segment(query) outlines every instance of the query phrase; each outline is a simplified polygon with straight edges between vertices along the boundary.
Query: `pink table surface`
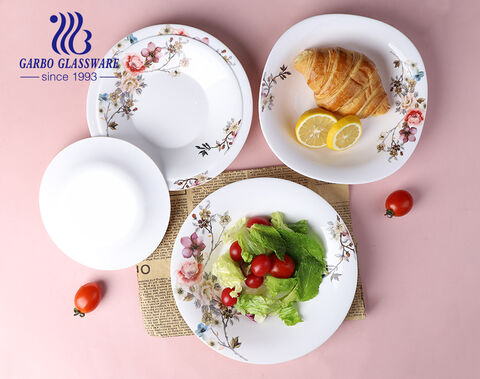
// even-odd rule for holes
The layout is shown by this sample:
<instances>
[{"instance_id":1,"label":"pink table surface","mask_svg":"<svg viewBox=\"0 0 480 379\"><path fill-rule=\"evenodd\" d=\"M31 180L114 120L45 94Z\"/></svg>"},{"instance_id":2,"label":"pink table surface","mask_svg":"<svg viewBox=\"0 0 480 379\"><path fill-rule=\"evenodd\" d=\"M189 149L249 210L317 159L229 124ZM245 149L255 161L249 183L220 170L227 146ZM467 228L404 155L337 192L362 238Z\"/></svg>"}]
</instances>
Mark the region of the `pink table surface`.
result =
<instances>
[{"instance_id":1,"label":"pink table surface","mask_svg":"<svg viewBox=\"0 0 480 379\"><path fill-rule=\"evenodd\" d=\"M478 46L480 3L476 0L457 2L446 0L363 1L351 0L321 1L166 1L120 0L105 2L39 1L0 1L1 69L0 103L2 107L0 134L1 255L0 278L0 377L5 378L213 378L232 377L289 378L294 376L330 378L474 378L479 368L480 305L478 293L480 256L476 239L480 204L477 199L480 188L478 162L480 128L477 124L480 110L476 93L480 84L478 68L480 57ZM133 31L155 23L181 23L199 27L219 37L238 55L251 81L255 105L263 65L274 42L290 26L304 18L323 13L353 13L379 19L399 28L416 44L427 66L429 88L429 112L421 141L411 160L396 174L378 183L350 186L354 232L358 241L361 274L364 285L368 315L366 321L346 321L324 346L295 361L268 367L241 364L222 357L193 337L163 339L149 337L143 327L138 298L135 267L115 272L100 272L80 266L62 254L49 239L40 221L37 197L42 173L55 154L69 144L88 135L84 109L88 83L42 83L37 80L20 80L19 57L54 57L49 44L56 27L47 20L52 13L79 10L93 34L91 56L102 56L114 42ZM231 169L280 164L263 139L256 113L248 140ZM79 284L102 279L108 288L98 310L84 319L72 318L73 296ZM384 196L399 187L412 191L417 204L407 217L388 221L383 215Z\"/></svg>"}]
</instances>

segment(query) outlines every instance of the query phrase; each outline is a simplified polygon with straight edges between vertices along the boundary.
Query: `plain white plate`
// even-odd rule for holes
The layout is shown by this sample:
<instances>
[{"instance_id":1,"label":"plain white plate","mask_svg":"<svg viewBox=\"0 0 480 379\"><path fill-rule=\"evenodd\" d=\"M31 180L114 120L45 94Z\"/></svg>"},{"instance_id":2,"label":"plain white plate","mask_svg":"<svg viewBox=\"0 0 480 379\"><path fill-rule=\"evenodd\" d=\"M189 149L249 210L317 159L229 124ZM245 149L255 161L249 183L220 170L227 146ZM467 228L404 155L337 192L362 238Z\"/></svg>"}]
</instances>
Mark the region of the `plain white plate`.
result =
<instances>
[{"instance_id":1,"label":"plain white plate","mask_svg":"<svg viewBox=\"0 0 480 379\"><path fill-rule=\"evenodd\" d=\"M40 187L39 202L42 219L48 233L56 245L68 256L79 263L92 268L110 270L125 268L136 264L148 257L156 248L162 240L169 222L170 212L170 200L167 186L161 172L152 160L143 152L132 144L115 138L96 137L81 140L67 147L55 156L45 172Z\"/></svg>"},{"instance_id":2,"label":"plain white plate","mask_svg":"<svg viewBox=\"0 0 480 379\"><path fill-rule=\"evenodd\" d=\"M337 213L322 197L303 186L286 180L267 178L245 180L228 185L216 191L204 199L190 214L181 228L174 245L171 261L172 287L178 309L188 325L203 342L225 356L244 362L266 364L280 363L302 356L324 343L342 323L352 303L357 283L357 258L351 235ZM325 244L329 273L321 283L318 296L307 302L299 303L299 309L304 321L294 326L285 326L281 320L275 317L268 317L263 323L258 324L239 314L229 318L218 302L222 289L211 274L212 263L230 247L221 244L221 237L225 229L230 227L239 219L246 216L267 215L280 210L289 222L306 219L314 231L321 237ZM185 236L197 246L205 245L200 255L185 258L182 253L184 247L180 241Z\"/></svg>"},{"instance_id":3,"label":"plain white plate","mask_svg":"<svg viewBox=\"0 0 480 379\"><path fill-rule=\"evenodd\" d=\"M98 80L91 83L87 101L87 117L91 135L111 135L132 142L151 156L164 173L170 190L181 190L205 183L223 171L233 160L241 149L249 131L252 109L251 91L245 74L239 62L218 40L196 29L179 25L155 25L129 35L113 47L106 56L118 58L121 64L120 70L97 69ZM122 105L122 97L131 100L127 118ZM112 124L115 130L107 127L112 121L119 125ZM120 78L114 78L115 72L120 73ZM115 91L120 95L117 101ZM219 46L214 48L211 43Z\"/></svg>"},{"instance_id":4,"label":"plain white plate","mask_svg":"<svg viewBox=\"0 0 480 379\"><path fill-rule=\"evenodd\" d=\"M270 53L263 72L258 105L261 127L268 144L280 160L296 171L311 178L336 183L355 184L377 181L394 173L410 158L420 138L426 113L428 87L425 69L421 56L411 41L401 32L389 25L372 19L353 15L332 14L308 18L294 25L281 36ZM309 48L338 46L363 53L372 59L376 65L384 87L389 97L391 108L387 114L362 120L363 133L356 145L344 152L335 152L327 148L309 149L299 144L295 137L295 123L304 111L317 107L313 95L304 78L294 67L293 62L296 56L305 49ZM405 117L409 120L406 127L417 133L405 142L400 132L404 127Z\"/></svg>"}]
</instances>

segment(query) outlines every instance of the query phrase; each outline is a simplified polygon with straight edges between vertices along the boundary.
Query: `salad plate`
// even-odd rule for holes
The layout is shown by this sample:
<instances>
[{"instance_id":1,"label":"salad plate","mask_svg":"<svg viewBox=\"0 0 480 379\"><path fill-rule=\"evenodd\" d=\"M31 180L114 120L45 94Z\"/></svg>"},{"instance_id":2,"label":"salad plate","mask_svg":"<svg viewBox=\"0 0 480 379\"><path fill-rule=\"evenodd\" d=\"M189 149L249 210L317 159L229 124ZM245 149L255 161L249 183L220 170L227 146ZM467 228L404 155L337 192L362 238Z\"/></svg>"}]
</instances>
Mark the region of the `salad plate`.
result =
<instances>
[{"instance_id":1,"label":"salad plate","mask_svg":"<svg viewBox=\"0 0 480 379\"><path fill-rule=\"evenodd\" d=\"M55 156L45 172L40 186L39 203L42 220L49 235L61 251L80 264L97 269L112 270L125 268L136 264L148 257L161 242L169 222L170 212L170 201L168 189L162 174L151 158L138 148L127 142L116 138L96 137L81 140L67 147Z\"/></svg>"},{"instance_id":2,"label":"salad plate","mask_svg":"<svg viewBox=\"0 0 480 379\"><path fill-rule=\"evenodd\" d=\"M204 199L192 212L181 227L173 248L171 260L171 284L177 306L184 320L199 339L216 351L230 358L245 362L261 364L274 364L294 359L310 352L325 342L341 324L348 312L355 294L357 279L357 258L352 238L346 226L335 210L319 195L303 186L286 180L270 178L255 178L234 183L221 188ZM245 217L268 216L275 212L281 212L286 222L307 221L311 230L323 243L326 262L326 269L321 280L322 272L310 273L321 277L317 295L310 300L296 303L302 321L289 326L273 314L269 315L261 322L263 318L254 317L258 322L253 321L251 314L244 315L235 307L227 307L222 302L223 287L219 268L229 252L231 243L228 239Z\"/></svg>"},{"instance_id":3,"label":"salad plate","mask_svg":"<svg viewBox=\"0 0 480 379\"><path fill-rule=\"evenodd\" d=\"M118 59L118 68L96 68L97 80L91 82L87 99L87 118L91 136L112 136L126 140L138 146L152 158L164 174L170 190L182 190L203 184L223 171L239 153L248 135L252 114L252 101L249 83L241 64L223 44L212 36L194 28L178 25L157 25L142 29L122 39L108 52L105 58Z\"/></svg>"},{"instance_id":4,"label":"salad plate","mask_svg":"<svg viewBox=\"0 0 480 379\"><path fill-rule=\"evenodd\" d=\"M411 41L402 33L388 24L368 18L353 15L329 14L306 19L294 25L283 34L274 45L266 62L261 81L258 108L262 131L270 147L280 160L295 171L312 178L334 183L355 184L377 181L392 174L402 167L411 156L419 141L426 115L428 92L426 72L421 56ZM362 53L374 62L389 99L390 109L386 114L361 119L363 132L357 143L349 150L338 152L326 148L310 149L297 142L295 135L295 125L302 113L317 106L312 91L307 85L304 76L293 67L296 56L305 49L337 46Z\"/></svg>"}]
</instances>

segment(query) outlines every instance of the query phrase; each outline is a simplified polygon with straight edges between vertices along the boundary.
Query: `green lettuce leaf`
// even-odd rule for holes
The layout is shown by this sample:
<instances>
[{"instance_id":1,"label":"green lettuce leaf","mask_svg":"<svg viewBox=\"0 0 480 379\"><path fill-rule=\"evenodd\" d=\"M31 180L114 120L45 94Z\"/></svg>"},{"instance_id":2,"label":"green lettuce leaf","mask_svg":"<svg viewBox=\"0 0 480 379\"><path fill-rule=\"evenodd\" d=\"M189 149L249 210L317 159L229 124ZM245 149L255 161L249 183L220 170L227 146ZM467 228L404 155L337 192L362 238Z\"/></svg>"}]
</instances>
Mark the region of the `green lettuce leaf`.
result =
<instances>
[{"instance_id":1,"label":"green lettuce leaf","mask_svg":"<svg viewBox=\"0 0 480 379\"><path fill-rule=\"evenodd\" d=\"M238 298L235 308L243 314L255 314L255 321L262 322L271 311L272 307L276 300L260 295L249 294L243 293Z\"/></svg>"},{"instance_id":2,"label":"green lettuce leaf","mask_svg":"<svg viewBox=\"0 0 480 379\"><path fill-rule=\"evenodd\" d=\"M282 213L280 212L275 212L271 214L271 223L277 230L280 229L286 229L291 230L284 221L284 217Z\"/></svg>"},{"instance_id":3,"label":"green lettuce leaf","mask_svg":"<svg viewBox=\"0 0 480 379\"><path fill-rule=\"evenodd\" d=\"M245 228L240 229L237 235L237 239L239 244L242 249L242 254L241 252L242 257L245 262L250 263L256 255L265 254L267 250L262 244L252 237L249 229L245 227Z\"/></svg>"},{"instance_id":4,"label":"green lettuce leaf","mask_svg":"<svg viewBox=\"0 0 480 379\"><path fill-rule=\"evenodd\" d=\"M274 251L278 258L282 260L286 251L286 244L281 235L274 227L260 224L254 224L250 229L250 236L256 243L260 245L265 249L269 251L271 250Z\"/></svg>"},{"instance_id":5,"label":"green lettuce leaf","mask_svg":"<svg viewBox=\"0 0 480 379\"><path fill-rule=\"evenodd\" d=\"M301 317L294 305L298 299L297 288L298 278L292 278L284 279L267 276L265 279L265 285L268 293L263 295L242 293L235 305L236 309L243 314L247 313L254 314L256 322L261 322L265 319L267 315L278 315L284 321L286 325L293 325L302 321Z\"/></svg>"},{"instance_id":6,"label":"green lettuce leaf","mask_svg":"<svg viewBox=\"0 0 480 379\"><path fill-rule=\"evenodd\" d=\"M303 234L307 234L309 232L308 221L306 220L301 220L297 222L292 224L287 224L288 227L295 232Z\"/></svg>"},{"instance_id":7,"label":"green lettuce leaf","mask_svg":"<svg viewBox=\"0 0 480 379\"><path fill-rule=\"evenodd\" d=\"M278 231L274 227L258 224L254 224L250 229L245 226L238 229L235 240L238 240L239 244L242 249L242 257L244 261L249 263L256 255L265 254L274 251L280 259L283 259L286 249L286 243Z\"/></svg>"},{"instance_id":8,"label":"green lettuce leaf","mask_svg":"<svg viewBox=\"0 0 480 379\"><path fill-rule=\"evenodd\" d=\"M290 293L297 286L298 280L296 277L284 279L280 278L276 278L270 275L266 277L264 282L267 289L268 295L273 298L277 298L284 297ZM293 299L289 301L295 301Z\"/></svg>"},{"instance_id":9,"label":"green lettuce leaf","mask_svg":"<svg viewBox=\"0 0 480 379\"><path fill-rule=\"evenodd\" d=\"M284 322L287 326L292 326L298 323L303 321L297 309L294 304L291 304L287 306L280 309L277 313L277 314Z\"/></svg>"},{"instance_id":10,"label":"green lettuce leaf","mask_svg":"<svg viewBox=\"0 0 480 379\"><path fill-rule=\"evenodd\" d=\"M298 295L298 300L305 301L312 299L318 294L319 286L326 271L325 250L322 241L308 230L308 226L307 222L301 221L295 224L287 225L284 220L282 212L276 212L271 215L271 223L277 229L287 245L287 251L294 261L296 266L295 272L295 276L298 280L296 291ZM297 231L308 232L305 234Z\"/></svg>"},{"instance_id":11,"label":"green lettuce leaf","mask_svg":"<svg viewBox=\"0 0 480 379\"><path fill-rule=\"evenodd\" d=\"M221 285L226 288L232 288L235 290L231 292L231 296L234 297L242 291L242 284L245 278L241 270L237 264L232 260L229 253L227 253L220 256L216 261L213 266L212 272L217 278Z\"/></svg>"},{"instance_id":12,"label":"green lettuce leaf","mask_svg":"<svg viewBox=\"0 0 480 379\"><path fill-rule=\"evenodd\" d=\"M238 235L239 231L245 228L246 228L247 223L247 219L248 218L244 217L240 219L233 225L233 226L225 230L222 236L222 241L225 245L229 245L238 240Z\"/></svg>"},{"instance_id":13,"label":"green lettuce leaf","mask_svg":"<svg viewBox=\"0 0 480 379\"><path fill-rule=\"evenodd\" d=\"M297 289L298 297L300 301L305 301L309 300L313 298L318 294L319 290L319 286L323 278L323 274L325 270L325 266L317 260L311 256L307 255L302 258L299 265L297 267L295 276L298 280L298 284Z\"/></svg>"},{"instance_id":14,"label":"green lettuce leaf","mask_svg":"<svg viewBox=\"0 0 480 379\"><path fill-rule=\"evenodd\" d=\"M293 302L286 303L281 300L276 300L265 296L242 293L239 297L235 306L236 309L243 314L255 314L254 320L261 323L268 315L278 315L283 320L286 325L294 325L297 323L302 321L301 317Z\"/></svg>"},{"instance_id":15,"label":"green lettuce leaf","mask_svg":"<svg viewBox=\"0 0 480 379\"><path fill-rule=\"evenodd\" d=\"M294 232L290 229L279 229L278 231L286 243L288 253L297 264L301 261L302 257L309 255L316 259L320 263L324 266L325 264L325 250L322 242L308 235Z\"/></svg>"}]
</instances>

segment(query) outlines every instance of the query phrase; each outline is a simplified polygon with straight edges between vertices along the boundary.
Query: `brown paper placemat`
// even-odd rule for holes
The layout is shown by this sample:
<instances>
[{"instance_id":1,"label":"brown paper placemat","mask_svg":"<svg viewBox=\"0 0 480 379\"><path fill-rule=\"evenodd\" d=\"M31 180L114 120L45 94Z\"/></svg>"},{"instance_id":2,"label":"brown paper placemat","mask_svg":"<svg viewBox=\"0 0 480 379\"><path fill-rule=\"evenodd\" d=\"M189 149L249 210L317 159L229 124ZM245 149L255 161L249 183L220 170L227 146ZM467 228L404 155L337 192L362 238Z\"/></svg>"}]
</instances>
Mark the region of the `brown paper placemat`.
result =
<instances>
[{"instance_id":1,"label":"brown paper placemat","mask_svg":"<svg viewBox=\"0 0 480 379\"><path fill-rule=\"evenodd\" d=\"M352 233L348 185L326 183L305 177L284 166L224 172L213 180L203 185L185 191L171 192L171 217L169 226L162 242L152 255L137 266L137 276L141 309L145 327L149 335L165 337L192 335L193 333L184 321L176 306L170 283L170 257L177 234L184 221L195 206L203 200L207 195L228 184L244 179L256 177L270 177L287 179L305 186L319 194L334 207L343 219ZM346 319L355 320L365 319L366 316L361 282L359 278L354 299Z\"/></svg>"}]
</instances>

